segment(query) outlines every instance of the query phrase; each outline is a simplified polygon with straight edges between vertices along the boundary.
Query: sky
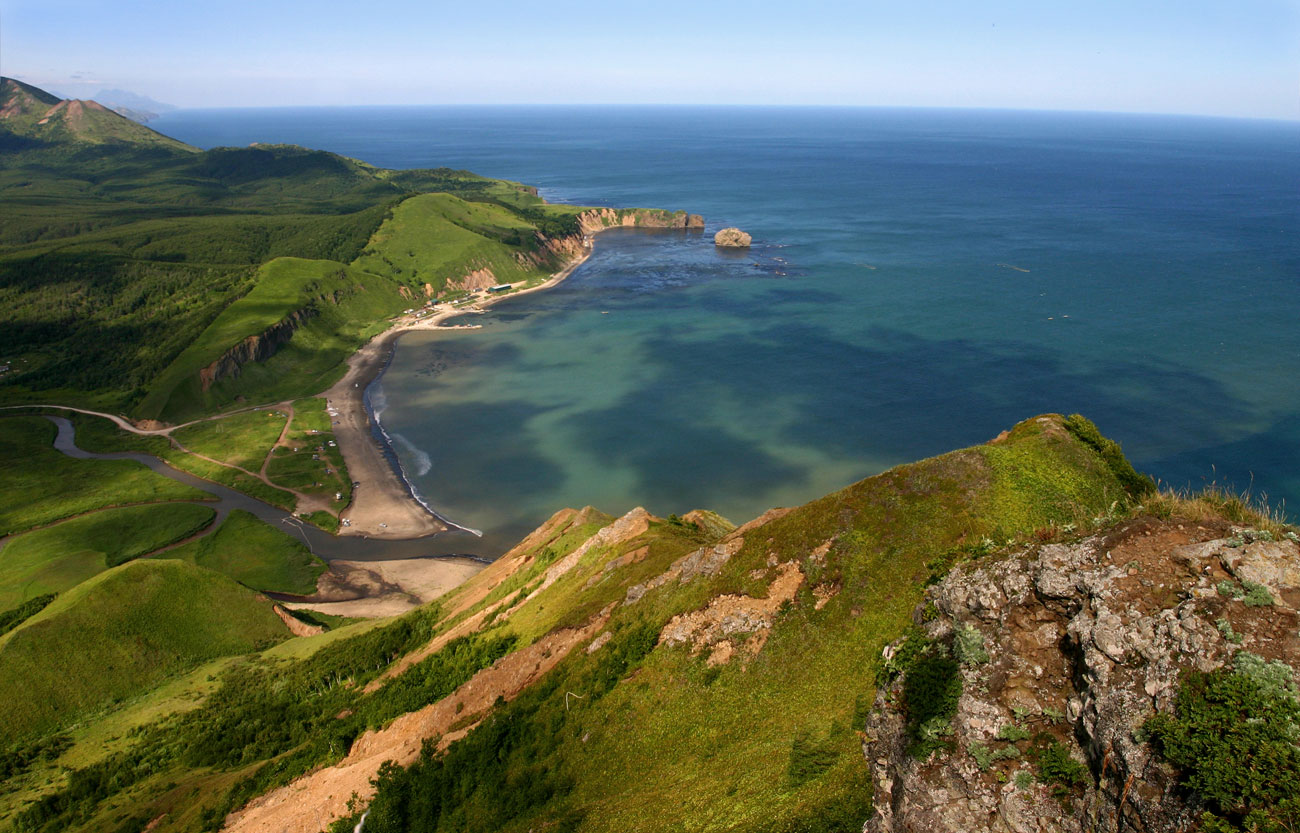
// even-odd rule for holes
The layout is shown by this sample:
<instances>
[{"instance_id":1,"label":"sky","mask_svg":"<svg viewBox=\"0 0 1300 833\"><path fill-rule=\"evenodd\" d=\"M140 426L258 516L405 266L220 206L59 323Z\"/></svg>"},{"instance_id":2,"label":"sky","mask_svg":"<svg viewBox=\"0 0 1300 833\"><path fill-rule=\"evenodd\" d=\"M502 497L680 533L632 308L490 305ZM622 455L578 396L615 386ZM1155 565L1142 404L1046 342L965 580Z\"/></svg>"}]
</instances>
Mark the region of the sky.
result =
<instances>
[{"instance_id":1,"label":"sky","mask_svg":"<svg viewBox=\"0 0 1300 833\"><path fill-rule=\"evenodd\" d=\"M182 107L397 104L685 104L937 106L1119 111L1300 119L1300 0L857 0L633 2L578 0L347 0L224 0L202 3L172 0L0 0L0 73L67 95L86 96L106 87L125 89Z\"/></svg>"}]
</instances>

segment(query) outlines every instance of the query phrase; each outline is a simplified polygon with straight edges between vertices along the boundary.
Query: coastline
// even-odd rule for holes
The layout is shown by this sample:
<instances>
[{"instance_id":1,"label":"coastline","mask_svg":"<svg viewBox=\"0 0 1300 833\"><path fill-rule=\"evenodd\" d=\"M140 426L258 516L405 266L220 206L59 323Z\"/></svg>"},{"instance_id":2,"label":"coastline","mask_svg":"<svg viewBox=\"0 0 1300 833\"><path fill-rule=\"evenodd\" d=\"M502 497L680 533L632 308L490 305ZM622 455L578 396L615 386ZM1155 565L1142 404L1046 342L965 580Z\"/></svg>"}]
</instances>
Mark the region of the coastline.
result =
<instances>
[{"instance_id":1,"label":"coastline","mask_svg":"<svg viewBox=\"0 0 1300 833\"><path fill-rule=\"evenodd\" d=\"M352 501L342 514L351 524L340 529L339 535L396 540L425 537L455 528L479 534L440 516L414 490L400 466L385 433L369 411L367 392L370 385L382 376L399 338L409 332L443 329L442 321L479 312L502 300L548 289L563 281L591 257L593 246L589 235L582 254L542 283L505 294L487 296L472 304L456 309L441 310L421 319L409 314L396 318L390 327L367 342L348 361L348 370L340 380L321 394L332 411L333 432L354 484ZM382 441L375 434L378 426Z\"/></svg>"}]
</instances>

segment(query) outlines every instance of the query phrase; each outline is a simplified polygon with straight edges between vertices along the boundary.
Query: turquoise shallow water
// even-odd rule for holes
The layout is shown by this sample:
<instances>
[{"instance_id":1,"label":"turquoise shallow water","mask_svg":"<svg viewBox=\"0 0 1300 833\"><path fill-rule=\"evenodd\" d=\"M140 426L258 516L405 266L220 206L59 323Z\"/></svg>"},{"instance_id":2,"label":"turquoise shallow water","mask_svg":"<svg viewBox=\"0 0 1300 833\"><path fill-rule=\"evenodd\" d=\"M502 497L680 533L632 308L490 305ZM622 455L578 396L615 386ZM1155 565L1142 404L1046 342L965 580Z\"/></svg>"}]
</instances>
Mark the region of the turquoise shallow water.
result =
<instances>
[{"instance_id":1,"label":"turquoise shallow water","mask_svg":"<svg viewBox=\"0 0 1300 833\"><path fill-rule=\"evenodd\" d=\"M594 256L557 289L509 302L472 319L482 330L406 336L376 394L402 463L418 489L445 515L489 534L473 548L492 556L560 507L593 504L613 514L639 504L661 515L705 506L742 521L773 505L803 502L894 464L988 439L1020 419L1045 411L1084 412L1123 444L1138 466L1169 483L1228 482L1300 506L1300 286L1300 125L1165 117L929 110L443 109L184 111L158 121L159 129L200 145L292 140L390 166L449 165L539 185L552 201L684 208L707 216L708 234L612 232L599 236ZM749 254L723 254L709 243L714 229L737 224L756 236Z\"/></svg>"}]
</instances>

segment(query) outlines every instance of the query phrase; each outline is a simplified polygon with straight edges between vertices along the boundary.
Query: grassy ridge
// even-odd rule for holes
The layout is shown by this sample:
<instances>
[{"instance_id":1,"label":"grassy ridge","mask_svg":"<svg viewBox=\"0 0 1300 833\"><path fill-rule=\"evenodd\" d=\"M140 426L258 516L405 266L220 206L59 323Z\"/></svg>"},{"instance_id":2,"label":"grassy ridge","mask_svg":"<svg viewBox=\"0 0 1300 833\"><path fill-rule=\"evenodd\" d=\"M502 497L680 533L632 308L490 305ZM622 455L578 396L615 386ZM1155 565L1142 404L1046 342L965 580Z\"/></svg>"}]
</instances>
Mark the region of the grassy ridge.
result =
<instances>
[{"instance_id":1,"label":"grassy ridge","mask_svg":"<svg viewBox=\"0 0 1300 833\"><path fill-rule=\"evenodd\" d=\"M0 417L0 535L27 530L81 513L116 505L179 500L205 500L208 494L156 474L140 464L129 460L77 460L66 456L51 447L57 430L52 423L41 417Z\"/></svg>"},{"instance_id":2,"label":"grassy ridge","mask_svg":"<svg viewBox=\"0 0 1300 833\"><path fill-rule=\"evenodd\" d=\"M288 632L265 600L226 577L176 560L141 560L122 565L80 584L0 640L0 702L6 703L6 719L0 726L0 746L25 736L53 731L120 699L147 689L167 677L216 656L246 653L288 638Z\"/></svg>"},{"instance_id":3,"label":"grassy ridge","mask_svg":"<svg viewBox=\"0 0 1300 833\"><path fill-rule=\"evenodd\" d=\"M255 288L227 307L154 382L137 411L144 417L181 421L230 404L240 395L253 402L274 401L310 395L329 385L342 371L341 362L384 326L381 322L406 304L395 281L330 261L279 258L260 268ZM245 364L238 375L220 379L204 392L198 373L243 340L257 336L296 313L308 315L291 337L268 361Z\"/></svg>"},{"instance_id":4,"label":"grassy ridge","mask_svg":"<svg viewBox=\"0 0 1300 833\"><path fill-rule=\"evenodd\" d=\"M298 539L263 522L247 512L234 510L215 532L171 552L169 556L221 573L250 588L261 591L303 595L315 593L317 578L327 570L325 563L310 552Z\"/></svg>"},{"instance_id":5,"label":"grassy ridge","mask_svg":"<svg viewBox=\"0 0 1300 833\"><path fill-rule=\"evenodd\" d=\"M580 829L860 830L870 789L855 729L858 704L870 701L880 649L904 629L935 559L965 542L995 535L1029 537L1037 527L1066 524L1103 513L1124 491L1101 457L1064 431L1058 418L1022 423L1006 441L903 466L806 505L744 537L745 543L716 579L670 584L614 611L614 642L647 623L655 632L674 615L701 608L719 594L765 595L772 575L768 557L797 560L807 579L756 658L712 668L685 648L657 648L638 661L639 669L603 691L601 653L573 652L543 685L500 715L509 734L498 736L495 759L453 751L444 765L428 759L411 772L389 774L366 826L381 831L450 823L451 818L483 819L464 829L525 830L551 824ZM628 585L659 573L685 544L666 523L612 551L591 554L568 575L499 627L506 633L535 633L622 597ZM650 545L644 560L602 580L604 562ZM546 772L549 788L513 800L507 793L534 772ZM819 605L812 589L819 586L835 593ZM565 691L587 695L565 705ZM811 553L830 542L820 560Z\"/></svg>"},{"instance_id":6,"label":"grassy ridge","mask_svg":"<svg viewBox=\"0 0 1300 833\"><path fill-rule=\"evenodd\" d=\"M629 604L627 588L651 580L687 552L714 544L716 535L679 521L652 521L645 532L618 544L592 546L572 570L509 616L487 616L479 639L456 647L478 665L508 640L523 646L552 629L582 623L615 601L608 645L590 654L580 645L543 679L439 759L427 757L413 770L387 772L366 827L377 831L438 826L465 830L610 829L860 830L870 789L858 737L861 704L870 702L881 648L902 631L933 567L965 544L995 535L1031 537L1037 529L1103 516L1123 489L1104 459L1049 417L1022 423L1002 441L903 466L822 498L743 534L743 544L716 576L669 582ZM370 705L359 686L396 657L343 629L302 665L296 643L270 652L293 664L262 680L245 676L240 701L290 710L297 728L276 735L273 744L224 745L220 754L240 767L220 776L189 764L155 772L126 756L115 760L122 793L100 805L91 802L83 829L94 829L123 812L150 819L170 810L158 831L196 828L205 805L212 830L225 810L260 790L340 756L367 715L417 707L444 688L422 688L420 673ZM672 617L703 609L721 595L764 597L776 572L769 560L797 562L806 579L792 601L777 612L770 636L759 655L713 668L686 647L655 646L657 635ZM520 569L503 581L491 568L439 601L449 612L472 593L484 598L453 617L430 613L429 631L438 633L498 600L514 607L540 586L543 575L611 519L592 512L574 513L528 552ZM313 678L332 662L355 663L353 685L336 685L338 671ZM148 748L163 748L180 737L158 724ZM277 682L301 674L320 681L288 691ZM432 665L465 667L454 650ZM259 761L279 748L285 752L261 770ZM56 812L46 823L77 829ZM347 709L358 717L333 721Z\"/></svg>"},{"instance_id":7,"label":"grassy ridge","mask_svg":"<svg viewBox=\"0 0 1300 833\"><path fill-rule=\"evenodd\" d=\"M9 609L34 596L63 592L109 568L162 548L195 534L210 524L215 515L213 508L196 504L177 503L109 509L75 518L53 526L20 535L8 541L0 551L0 610Z\"/></svg>"}]
</instances>

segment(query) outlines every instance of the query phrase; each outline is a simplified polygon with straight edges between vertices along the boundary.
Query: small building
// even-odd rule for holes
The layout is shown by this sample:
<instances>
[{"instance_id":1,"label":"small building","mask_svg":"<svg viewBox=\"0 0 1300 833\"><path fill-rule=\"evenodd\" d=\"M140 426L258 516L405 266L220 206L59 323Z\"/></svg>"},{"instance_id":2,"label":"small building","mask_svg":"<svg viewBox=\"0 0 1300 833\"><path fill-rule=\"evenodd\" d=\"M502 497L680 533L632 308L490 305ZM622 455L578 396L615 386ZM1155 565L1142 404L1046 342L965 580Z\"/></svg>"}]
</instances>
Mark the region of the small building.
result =
<instances>
[{"instance_id":1,"label":"small building","mask_svg":"<svg viewBox=\"0 0 1300 833\"><path fill-rule=\"evenodd\" d=\"M513 286L508 283L500 284L487 288L489 293L498 293L510 290Z\"/></svg>"}]
</instances>

